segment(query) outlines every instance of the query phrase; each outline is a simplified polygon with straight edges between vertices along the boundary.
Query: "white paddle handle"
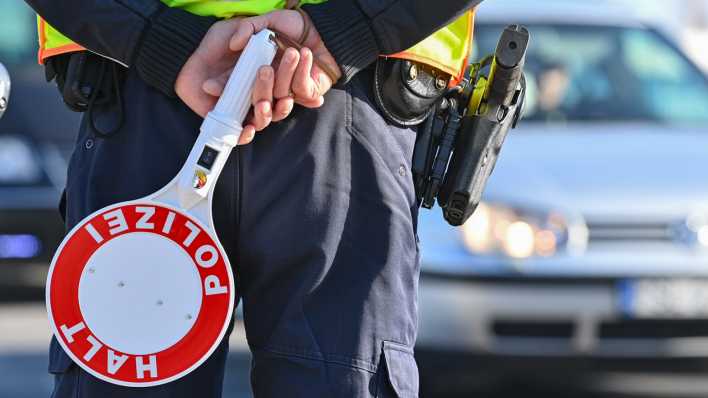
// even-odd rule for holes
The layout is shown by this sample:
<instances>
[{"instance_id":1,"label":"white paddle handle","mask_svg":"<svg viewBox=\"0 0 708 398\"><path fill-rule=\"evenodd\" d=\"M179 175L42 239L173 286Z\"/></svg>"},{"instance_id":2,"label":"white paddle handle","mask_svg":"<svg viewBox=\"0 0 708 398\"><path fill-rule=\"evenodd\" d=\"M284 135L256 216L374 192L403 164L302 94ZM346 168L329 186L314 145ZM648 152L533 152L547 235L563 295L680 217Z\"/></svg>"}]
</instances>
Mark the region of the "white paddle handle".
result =
<instances>
[{"instance_id":1,"label":"white paddle handle","mask_svg":"<svg viewBox=\"0 0 708 398\"><path fill-rule=\"evenodd\" d=\"M226 85L223 93L212 112L208 114L207 119L215 119L220 122L235 125L239 128L246 117L251 104L252 91L257 72L260 67L271 63L277 50L276 44L273 39L274 33L265 29L252 37L243 51Z\"/></svg>"},{"instance_id":2,"label":"white paddle handle","mask_svg":"<svg viewBox=\"0 0 708 398\"><path fill-rule=\"evenodd\" d=\"M242 131L242 124L251 105L253 88L258 69L271 63L277 50L272 31L264 30L251 37L246 47L241 54L220 98L212 111L208 113L200 129L200 133L178 178L178 199L180 207L187 210L209 196L231 151L237 144Z\"/></svg>"}]
</instances>

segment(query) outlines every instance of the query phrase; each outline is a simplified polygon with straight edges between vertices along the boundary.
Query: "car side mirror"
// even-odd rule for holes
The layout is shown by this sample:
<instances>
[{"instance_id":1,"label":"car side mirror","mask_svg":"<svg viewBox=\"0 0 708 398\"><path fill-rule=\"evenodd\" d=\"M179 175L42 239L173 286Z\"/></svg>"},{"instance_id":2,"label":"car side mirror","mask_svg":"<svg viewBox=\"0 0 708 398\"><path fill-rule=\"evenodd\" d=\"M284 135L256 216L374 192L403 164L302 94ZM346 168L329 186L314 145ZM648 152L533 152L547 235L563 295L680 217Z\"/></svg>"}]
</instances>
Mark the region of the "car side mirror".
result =
<instances>
[{"instance_id":1,"label":"car side mirror","mask_svg":"<svg viewBox=\"0 0 708 398\"><path fill-rule=\"evenodd\" d=\"M10 91L10 86L11 86L9 73L2 63L0 63L0 119L8 106Z\"/></svg>"}]
</instances>

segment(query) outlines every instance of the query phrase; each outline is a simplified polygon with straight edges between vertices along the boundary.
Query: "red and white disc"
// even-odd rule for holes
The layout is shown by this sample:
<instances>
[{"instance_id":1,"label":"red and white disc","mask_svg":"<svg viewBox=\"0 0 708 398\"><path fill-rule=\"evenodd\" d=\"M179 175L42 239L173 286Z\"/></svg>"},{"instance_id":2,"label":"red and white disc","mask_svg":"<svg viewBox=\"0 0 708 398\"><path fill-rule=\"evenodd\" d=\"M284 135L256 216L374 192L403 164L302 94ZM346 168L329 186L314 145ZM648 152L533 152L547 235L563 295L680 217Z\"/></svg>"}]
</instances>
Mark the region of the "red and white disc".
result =
<instances>
[{"instance_id":1,"label":"red and white disc","mask_svg":"<svg viewBox=\"0 0 708 398\"><path fill-rule=\"evenodd\" d=\"M102 209L75 227L61 245L51 264L47 284L47 306L51 325L59 342L75 362L92 375L112 383L127 386L154 386L174 380L190 372L205 360L215 350L225 333L232 315L235 295L233 278L228 260L218 240L196 219L174 208L162 204L129 202Z\"/></svg>"}]
</instances>

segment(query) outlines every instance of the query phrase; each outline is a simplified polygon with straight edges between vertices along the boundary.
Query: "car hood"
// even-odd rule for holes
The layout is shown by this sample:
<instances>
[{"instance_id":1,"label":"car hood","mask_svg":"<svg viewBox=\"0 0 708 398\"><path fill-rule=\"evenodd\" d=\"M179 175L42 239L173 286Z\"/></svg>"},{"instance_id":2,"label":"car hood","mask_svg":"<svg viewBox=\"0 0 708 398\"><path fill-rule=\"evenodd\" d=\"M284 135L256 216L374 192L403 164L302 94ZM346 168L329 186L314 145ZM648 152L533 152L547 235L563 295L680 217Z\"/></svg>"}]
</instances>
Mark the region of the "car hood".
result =
<instances>
[{"instance_id":1,"label":"car hood","mask_svg":"<svg viewBox=\"0 0 708 398\"><path fill-rule=\"evenodd\" d=\"M516 260L500 256L476 256L467 251L458 232L455 239L437 211L421 213L419 230L425 271L478 275L515 276L572 277L708 276L708 251L684 239L688 217L697 213L708 214L708 130L657 126L608 124L576 125L549 127L527 123L509 135L484 195L484 201L526 209L565 214L570 223L587 241L586 248L560 252L553 256Z\"/></svg>"},{"instance_id":2,"label":"car hood","mask_svg":"<svg viewBox=\"0 0 708 398\"><path fill-rule=\"evenodd\" d=\"M563 210L591 218L634 217L667 218L684 217L688 213L705 209L708 204L708 129L696 129L659 126L613 124L601 125L571 125L560 127L537 126L529 124L511 132L507 139L485 194L486 200L524 206Z\"/></svg>"}]
</instances>

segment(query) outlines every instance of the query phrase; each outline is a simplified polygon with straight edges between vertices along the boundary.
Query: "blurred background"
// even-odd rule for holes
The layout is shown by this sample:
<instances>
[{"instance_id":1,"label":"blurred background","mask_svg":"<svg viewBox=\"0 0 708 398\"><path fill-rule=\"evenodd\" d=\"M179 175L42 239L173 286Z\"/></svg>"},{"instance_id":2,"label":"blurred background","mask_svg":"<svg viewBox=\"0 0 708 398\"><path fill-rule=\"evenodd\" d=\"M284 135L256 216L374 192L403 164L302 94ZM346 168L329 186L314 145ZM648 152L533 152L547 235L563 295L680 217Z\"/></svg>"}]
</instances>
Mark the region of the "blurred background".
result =
<instances>
[{"instance_id":1,"label":"blurred background","mask_svg":"<svg viewBox=\"0 0 708 398\"><path fill-rule=\"evenodd\" d=\"M492 51L505 24L522 22L533 34L526 67L529 90L524 122L509 135L481 206L461 229L447 226L438 209L421 212L419 232L422 246L421 317L417 353L423 397L708 397L708 77L708 0L487 0L478 11L473 60ZM43 68L37 65L34 13L20 0L0 4L0 57L13 79L10 105L0 126L0 397L25 398L48 397L53 383L46 371L49 329L43 304L43 284L51 257L64 232L57 206L71 152L91 149L74 142L80 116L65 109L54 86L46 83ZM236 326L231 345L225 397L248 397L249 356L241 325Z\"/></svg>"}]
</instances>

